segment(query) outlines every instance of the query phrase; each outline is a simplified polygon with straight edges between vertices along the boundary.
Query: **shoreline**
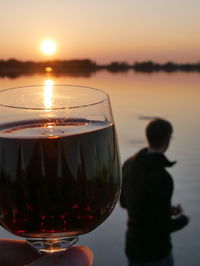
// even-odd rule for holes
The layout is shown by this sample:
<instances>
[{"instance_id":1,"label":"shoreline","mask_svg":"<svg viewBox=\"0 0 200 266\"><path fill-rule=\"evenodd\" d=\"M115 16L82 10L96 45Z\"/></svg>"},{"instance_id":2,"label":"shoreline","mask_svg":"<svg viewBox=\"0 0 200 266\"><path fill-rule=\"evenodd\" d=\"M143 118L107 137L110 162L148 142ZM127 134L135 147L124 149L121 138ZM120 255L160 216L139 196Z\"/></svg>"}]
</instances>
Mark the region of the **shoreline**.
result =
<instances>
[{"instance_id":1,"label":"shoreline","mask_svg":"<svg viewBox=\"0 0 200 266\"><path fill-rule=\"evenodd\" d=\"M21 61L14 59L10 59L8 60L0 60L0 77L9 77L13 78L18 77L24 75L32 75L38 73L47 73L57 75L88 76L88 77L97 72L101 70L107 70L108 72L115 73L126 72L131 71L143 73L152 73L165 72L169 73L176 72L182 72L186 73L193 72L200 72L200 63L190 63L180 64L169 62L162 64L157 63L150 61L141 62L137 62L133 64L129 64L125 62L112 62L109 64L104 65L100 65L93 61L89 59L77 60L56 60L39 62L29 61Z\"/></svg>"}]
</instances>

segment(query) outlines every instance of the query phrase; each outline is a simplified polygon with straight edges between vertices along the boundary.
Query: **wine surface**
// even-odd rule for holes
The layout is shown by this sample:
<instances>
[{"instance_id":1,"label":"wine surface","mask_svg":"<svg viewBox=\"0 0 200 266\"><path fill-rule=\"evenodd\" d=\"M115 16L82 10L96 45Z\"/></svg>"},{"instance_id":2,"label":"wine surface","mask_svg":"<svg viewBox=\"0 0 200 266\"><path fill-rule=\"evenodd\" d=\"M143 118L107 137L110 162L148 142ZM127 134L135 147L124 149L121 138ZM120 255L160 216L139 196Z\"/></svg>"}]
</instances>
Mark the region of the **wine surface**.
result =
<instances>
[{"instance_id":1,"label":"wine surface","mask_svg":"<svg viewBox=\"0 0 200 266\"><path fill-rule=\"evenodd\" d=\"M1 125L0 128L0 221L1 225L14 234L19 236L28 237L53 237L62 235L67 236L81 234L91 231L104 221L109 215L113 209L117 201L120 187L120 174L118 153L114 126L107 122L102 122L82 120L64 120L59 118L52 120L44 120L22 121L18 123Z\"/></svg>"}]
</instances>

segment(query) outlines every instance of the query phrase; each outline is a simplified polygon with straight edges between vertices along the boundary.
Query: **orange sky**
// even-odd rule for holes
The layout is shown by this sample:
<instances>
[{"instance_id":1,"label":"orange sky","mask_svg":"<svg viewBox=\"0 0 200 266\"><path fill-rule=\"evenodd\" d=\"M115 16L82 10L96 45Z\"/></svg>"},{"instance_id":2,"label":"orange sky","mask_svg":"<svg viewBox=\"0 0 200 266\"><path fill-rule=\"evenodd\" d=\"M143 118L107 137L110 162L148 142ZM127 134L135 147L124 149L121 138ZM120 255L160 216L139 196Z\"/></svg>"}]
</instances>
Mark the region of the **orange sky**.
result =
<instances>
[{"instance_id":1,"label":"orange sky","mask_svg":"<svg viewBox=\"0 0 200 266\"><path fill-rule=\"evenodd\" d=\"M103 0L99 1L95 0L83 0L69 1L60 0L38 1L13 0L11 1L0 1L0 13L1 21L0 32L1 36L0 47L0 59L16 58L22 60L70 59L79 58L89 58L99 63L107 63L114 60L131 62L146 60L151 60L159 62L164 62L170 60L178 62L199 62L200 58L200 36L199 34L200 22L199 12L200 8L200 1L198 0L128 0ZM58 48L56 54L47 56L41 53L39 46L41 41L47 37L52 38L57 44Z\"/></svg>"}]
</instances>

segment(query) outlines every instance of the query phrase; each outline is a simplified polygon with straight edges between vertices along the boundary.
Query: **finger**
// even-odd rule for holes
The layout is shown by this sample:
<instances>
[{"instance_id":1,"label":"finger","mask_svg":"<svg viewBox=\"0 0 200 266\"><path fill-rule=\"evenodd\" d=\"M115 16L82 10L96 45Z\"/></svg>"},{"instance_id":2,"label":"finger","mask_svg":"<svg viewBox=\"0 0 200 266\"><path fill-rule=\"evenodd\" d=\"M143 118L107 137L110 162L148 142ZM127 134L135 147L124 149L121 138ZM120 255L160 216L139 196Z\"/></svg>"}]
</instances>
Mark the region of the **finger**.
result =
<instances>
[{"instance_id":1,"label":"finger","mask_svg":"<svg viewBox=\"0 0 200 266\"><path fill-rule=\"evenodd\" d=\"M0 242L0 265L3 266L11 266L15 265L16 266L20 266L31 262L34 260L38 259L39 255L40 256L38 252L34 249L25 241L17 240L1 239Z\"/></svg>"},{"instance_id":2,"label":"finger","mask_svg":"<svg viewBox=\"0 0 200 266\"><path fill-rule=\"evenodd\" d=\"M29 266L47 266L45 265L52 266L88 266L92 265L93 261L93 254L91 250L89 248L81 246L76 246L78 247L73 247L66 250L66 251L54 253L49 254L42 257L28 265Z\"/></svg>"}]
</instances>

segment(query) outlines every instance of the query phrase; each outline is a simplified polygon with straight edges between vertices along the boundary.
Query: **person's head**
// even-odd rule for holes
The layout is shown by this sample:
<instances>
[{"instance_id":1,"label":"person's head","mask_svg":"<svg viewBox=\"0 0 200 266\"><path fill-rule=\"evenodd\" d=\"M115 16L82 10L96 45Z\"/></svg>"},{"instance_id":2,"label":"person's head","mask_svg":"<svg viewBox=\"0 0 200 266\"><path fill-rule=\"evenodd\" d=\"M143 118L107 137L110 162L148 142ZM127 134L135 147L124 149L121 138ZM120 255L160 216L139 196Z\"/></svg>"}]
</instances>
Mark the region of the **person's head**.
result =
<instances>
[{"instance_id":1,"label":"person's head","mask_svg":"<svg viewBox=\"0 0 200 266\"><path fill-rule=\"evenodd\" d=\"M167 149L169 145L170 140L173 130L171 123L163 119L158 118L149 122L149 123L146 128L146 135L149 146L152 149L157 150L161 152L165 152Z\"/></svg>"}]
</instances>

